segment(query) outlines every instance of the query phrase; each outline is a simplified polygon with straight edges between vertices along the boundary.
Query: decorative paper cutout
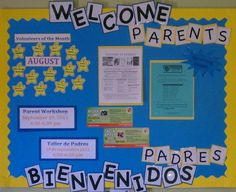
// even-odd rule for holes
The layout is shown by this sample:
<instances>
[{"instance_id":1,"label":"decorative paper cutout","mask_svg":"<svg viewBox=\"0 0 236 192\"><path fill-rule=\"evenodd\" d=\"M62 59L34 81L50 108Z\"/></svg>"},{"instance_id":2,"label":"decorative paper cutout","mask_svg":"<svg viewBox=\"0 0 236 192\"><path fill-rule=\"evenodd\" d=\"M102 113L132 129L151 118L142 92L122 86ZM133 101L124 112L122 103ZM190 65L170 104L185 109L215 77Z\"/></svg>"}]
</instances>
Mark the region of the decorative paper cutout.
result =
<instances>
[{"instance_id":1,"label":"decorative paper cutout","mask_svg":"<svg viewBox=\"0 0 236 192\"><path fill-rule=\"evenodd\" d=\"M14 72L13 77L24 77L24 72L26 67L22 65L21 61L20 64L19 62L16 66L12 67Z\"/></svg>"},{"instance_id":2,"label":"decorative paper cutout","mask_svg":"<svg viewBox=\"0 0 236 192\"><path fill-rule=\"evenodd\" d=\"M154 164L156 156L156 152L155 147L145 147L143 148L142 157L142 162L153 162Z\"/></svg>"},{"instance_id":3,"label":"decorative paper cutout","mask_svg":"<svg viewBox=\"0 0 236 192\"><path fill-rule=\"evenodd\" d=\"M164 167L163 170L163 184L165 188L166 188L180 184L181 184L180 173L179 174L179 169L177 165L172 165L174 166Z\"/></svg>"},{"instance_id":4,"label":"decorative paper cutout","mask_svg":"<svg viewBox=\"0 0 236 192\"><path fill-rule=\"evenodd\" d=\"M145 185L160 186L162 185L162 171L163 167L161 166L150 165L146 165L145 174Z\"/></svg>"},{"instance_id":5,"label":"decorative paper cutout","mask_svg":"<svg viewBox=\"0 0 236 192\"><path fill-rule=\"evenodd\" d=\"M46 94L47 84L46 86L42 80L37 86L34 86L35 91L35 95L36 97L41 95L42 96L46 96Z\"/></svg>"},{"instance_id":6,"label":"decorative paper cutout","mask_svg":"<svg viewBox=\"0 0 236 192\"><path fill-rule=\"evenodd\" d=\"M56 188L55 174L55 170L53 169L47 169L43 170L43 174L44 184L43 182L44 186L44 189L51 189Z\"/></svg>"},{"instance_id":7,"label":"decorative paper cutout","mask_svg":"<svg viewBox=\"0 0 236 192\"><path fill-rule=\"evenodd\" d=\"M60 56L60 50L62 49L62 45L59 44L59 42L55 42L54 44L50 46L50 56Z\"/></svg>"},{"instance_id":8,"label":"decorative paper cutout","mask_svg":"<svg viewBox=\"0 0 236 192\"><path fill-rule=\"evenodd\" d=\"M207 51L202 49L198 50L194 50L189 47L188 46L187 51L184 55L187 60L187 62L186 62L189 66L190 69L194 68L194 74L195 76L199 73L203 74L201 75L203 76L208 73L213 76L215 71L219 71L222 69L222 65L224 65L224 63L222 62L220 62L220 58L219 56L214 54L214 50L212 49L207 49Z\"/></svg>"},{"instance_id":9,"label":"decorative paper cutout","mask_svg":"<svg viewBox=\"0 0 236 192\"><path fill-rule=\"evenodd\" d=\"M225 163L226 158L227 154L227 148L216 145L213 145L212 144L210 157L211 163L222 165L226 164Z\"/></svg>"},{"instance_id":10,"label":"decorative paper cutout","mask_svg":"<svg viewBox=\"0 0 236 192\"><path fill-rule=\"evenodd\" d=\"M69 173L68 179L69 177L69 183L72 183L72 185L70 185L70 191L72 192L83 191L87 189L87 184L86 180L85 171L77 171L79 172L75 172Z\"/></svg>"},{"instance_id":11,"label":"decorative paper cutout","mask_svg":"<svg viewBox=\"0 0 236 192\"><path fill-rule=\"evenodd\" d=\"M24 54L25 48L21 46L23 45L19 44L14 48L12 49L13 55L14 53L13 59L18 59L16 58L23 59L24 58Z\"/></svg>"},{"instance_id":12,"label":"decorative paper cutout","mask_svg":"<svg viewBox=\"0 0 236 192\"><path fill-rule=\"evenodd\" d=\"M162 34L162 43L165 44L170 44L174 45L175 44L175 40L176 36L175 27L171 26L164 26L166 25L162 26L164 25L161 26Z\"/></svg>"},{"instance_id":13,"label":"decorative paper cutout","mask_svg":"<svg viewBox=\"0 0 236 192\"><path fill-rule=\"evenodd\" d=\"M69 16L70 10L71 12L74 8L74 6L73 1L53 1L49 2L49 18L50 22L58 23L63 22L71 22L71 17ZM61 8L62 6L65 10L66 13L68 10L68 13L64 15L65 14L60 14L58 18L58 12L60 12Z\"/></svg>"},{"instance_id":14,"label":"decorative paper cutout","mask_svg":"<svg viewBox=\"0 0 236 192\"><path fill-rule=\"evenodd\" d=\"M197 165L210 165L210 150L208 149L197 149Z\"/></svg>"},{"instance_id":15,"label":"decorative paper cutout","mask_svg":"<svg viewBox=\"0 0 236 192\"><path fill-rule=\"evenodd\" d=\"M145 43L146 46L159 47L159 49L162 45L162 36L161 38L162 33L160 29L151 28L147 28Z\"/></svg>"},{"instance_id":16,"label":"decorative paper cutout","mask_svg":"<svg viewBox=\"0 0 236 192\"><path fill-rule=\"evenodd\" d=\"M116 170L119 168L119 164L111 162L105 161L104 163L103 170L105 181L109 181L112 182L114 181L114 177L115 171Z\"/></svg>"},{"instance_id":17,"label":"decorative paper cutout","mask_svg":"<svg viewBox=\"0 0 236 192\"><path fill-rule=\"evenodd\" d=\"M149 1L147 2L143 2L135 4L133 4L133 7L136 23L142 24L140 23L149 23L153 21L155 16L156 9L156 5L155 5L154 1ZM140 14L140 12L142 12L146 13L146 15Z\"/></svg>"},{"instance_id":18,"label":"decorative paper cutout","mask_svg":"<svg viewBox=\"0 0 236 192\"><path fill-rule=\"evenodd\" d=\"M164 146L162 147L158 147L154 150L156 150L156 163L159 164L168 164L170 161L170 146Z\"/></svg>"},{"instance_id":19,"label":"decorative paper cutout","mask_svg":"<svg viewBox=\"0 0 236 192\"><path fill-rule=\"evenodd\" d=\"M41 170L39 165L34 165L36 166L29 167L25 169L25 173L27 178L28 183L30 187L44 183L43 182L43 178ZM34 178L35 174L37 178L37 179Z\"/></svg>"},{"instance_id":20,"label":"decorative paper cutout","mask_svg":"<svg viewBox=\"0 0 236 192\"><path fill-rule=\"evenodd\" d=\"M180 172L180 174L181 182L184 183L191 185L192 185L194 179L195 173L197 167L196 166L192 166L188 165L188 166L181 167Z\"/></svg>"},{"instance_id":21,"label":"decorative paper cutout","mask_svg":"<svg viewBox=\"0 0 236 192\"><path fill-rule=\"evenodd\" d=\"M217 34L217 24L212 24L210 25L206 25L202 28L204 29L203 34L203 42L204 44L208 44L216 42Z\"/></svg>"},{"instance_id":22,"label":"decorative paper cutout","mask_svg":"<svg viewBox=\"0 0 236 192\"><path fill-rule=\"evenodd\" d=\"M135 25L135 18L133 14L133 10L131 5L117 5L117 16L118 14L117 19L117 25L126 26Z\"/></svg>"},{"instance_id":23,"label":"decorative paper cutout","mask_svg":"<svg viewBox=\"0 0 236 192\"><path fill-rule=\"evenodd\" d=\"M89 71L88 66L90 63L90 61L85 58L87 57L83 57L80 61L77 62L78 68L78 72L83 72L81 71L88 72Z\"/></svg>"},{"instance_id":24,"label":"decorative paper cutout","mask_svg":"<svg viewBox=\"0 0 236 192\"><path fill-rule=\"evenodd\" d=\"M78 90L76 89L83 90L83 84L84 84L86 80L85 79L80 76L82 75L78 75L76 78L71 80L73 85L72 88L72 90Z\"/></svg>"},{"instance_id":25,"label":"decorative paper cutout","mask_svg":"<svg viewBox=\"0 0 236 192\"><path fill-rule=\"evenodd\" d=\"M67 184L69 183L69 179L68 176L72 169L72 165L60 163L57 164L56 173L56 182L60 183Z\"/></svg>"},{"instance_id":26,"label":"decorative paper cutout","mask_svg":"<svg viewBox=\"0 0 236 192\"><path fill-rule=\"evenodd\" d=\"M223 27L217 27L217 39L216 43L218 44L227 45L229 44L230 40L231 29Z\"/></svg>"},{"instance_id":27,"label":"decorative paper cutout","mask_svg":"<svg viewBox=\"0 0 236 192\"><path fill-rule=\"evenodd\" d=\"M88 191L98 192L105 191L104 188L105 188L104 175L105 174L99 173L89 173L87 177L88 178L87 181Z\"/></svg>"},{"instance_id":28,"label":"decorative paper cutout","mask_svg":"<svg viewBox=\"0 0 236 192\"><path fill-rule=\"evenodd\" d=\"M158 23L162 25L167 25L170 17L172 6L167 4L158 2L156 8L156 12L154 13L156 13L154 18L154 22Z\"/></svg>"},{"instance_id":29,"label":"decorative paper cutout","mask_svg":"<svg viewBox=\"0 0 236 192\"><path fill-rule=\"evenodd\" d=\"M65 93L66 89L66 88L68 85L68 84L64 78L59 81L56 81L55 84L56 87L54 91L57 92Z\"/></svg>"},{"instance_id":30,"label":"decorative paper cutout","mask_svg":"<svg viewBox=\"0 0 236 192\"><path fill-rule=\"evenodd\" d=\"M187 33L187 39L192 42L199 43L201 44L203 40L203 26L201 25L190 23L189 26Z\"/></svg>"},{"instance_id":31,"label":"decorative paper cutout","mask_svg":"<svg viewBox=\"0 0 236 192\"><path fill-rule=\"evenodd\" d=\"M37 79L39 75L38 72L37 74L33 68L30 72L31 73L26 74L27 81L26 82L27 85L32 84L36 84L37 83Z\"/></svg>"},{"instance_id":32,"label":"decorative paper cutout","mask_svg":"<svg viewBox=\"0 0 236 192\"><path fill-rule=\"evenodd\" d=\"M77 9L74 9L74 10L70 12L71 19L75 30L81 29L85 27L89 26L89 21L88 21L85 8L81 8Z\"/></svg>"},{"instance_id":33,"label":"decorative paper cutout","mask_svg":"<svg viewBox=\"0 0 236 192\"><path fill-rule=\"evenodd\" d=\"M73 45L68 49L66 49L66 55L67 53L66 60L71 60L69 59L76 60L77 58L77 53L79 53L79 50L75 47L77 46Z\"/></svg>"},{"instance_id":34,"label":"decorative paper cutout","mask_svg":"<svg viewBox=\"0 0 236 192\"><path fill-rule=\"evenodd\" d=\"M74 75L74 71L76 67L76 66L73 65L72 62L70 62L65 66L63 67L64 73L64 77L71 76L73 77Z\"/></svg>"},{"instance_id":35,"label":"decorative paper cutout","mask_svg":"<svg viewBox=\"0 0 236 192\"><path fill-rule=\"evenodd\" d=\"M87 17L88 21L92 23L100 23L99 16L101 13L102 15L103 4L94 3L90 2L88 2L86 9Z\"/></svg>"},{"instance_id":36,"label":"decorative paper cutout","mask_svg":"<svg viewBox=\"0 0 236 192\"><path fill-rule=\"evenodd\" d=\"M19 96L23 97L24 95L24 91L26 88L26 86L21 82L20 81L17 85L13 86L14 93L13 94L14 98L15 96Z\"/></svg>"},{"instance_id":37,"label":"decorative paper cutout","mask_svg":"<svg viewBox=\"0 0 236 192\"><path fill-rule=\"evenodd\" d=\"M182 165L195 165L197 162L197 151L196 147L189 147L187 148L181 148L180 150L182 155L181 159L182 157Z\"/></svg>"},{"instance_id":38,"label":"decorative paper cutout","mask_svg":"<svg viewBox=\"0 0 236 192\"><path fill-rule=\"evenodd\" d=\"M33 56L40 56L40 57L44 56L44 52L45 46L41 43L43 42L39 42L34 46L32 48L34 52Z\"/></svg>"},{"instance_id":39,"label":"decorative paper cutout","mask_svg":"<svg viewBox=\"0 0 236 192\"><path fill-rule=\"evenodd\" d=\"M106 12L108 13L104 13L99 15L101 24L102 25L103 33L107 33L119 30L119 28L116 24L116 13L114 12ZM107 25L108 21L108 17L109 19L109 25L113 26L111 27L110 27Z\"/></svg>"},{"instance_id":40,"label":"decorative paper cutout","mask_svg":"<svg viewBox=\"0 0 236 192\"><path fill-rule=\"evenodd\" d=\"M51 81L55 81L55 76L57 72L56 70L53 70L53 67L49 67L48 70L43 72L44 76L45 76L44 81L46 82Z\"/></svg>"},{"instance_id":41,"label":"decorative paper cutout","mask_svg":"<svg viewBox=\"0 0 236 192\"><path fill-rule=\"evenodd\" d=\"M190 41L188 41L187 36L188 29L188 25L179 27L174 28L176 29L176 45L181 45L190 43Z\"/></svg>"},{"instance_id":42,"label":"decorative paper cutout","mask_svg":"<svg viewBox=\"0 0 236 192\"><path fill-rule=\"evenodd\" d=\"M142 192L146 192L146 186L145 186L143 177L141 173L131 176L131 178L133 186L134 191Z\"/></svg>"},{"instance_id":43,"label":"decorative paper cutout","mask_svg":"<svg viewBox=\"0 0 236 192\"><path fill-rule=\"evenodd\" d=\"M131 186L131 181L130 176L131 178L131 170L115 170L115 175L114 188L119 190L120 189L131 189L132 185Z\"/></svg>"},{"instance_id":44,"label":"decorative paper cutout","mask_svg":"<svg viewBox=\"0 0 236 192\"><path fill-rule=\"evenodd\" d=\"M138 25L130 25L129 28L130 39L132 43L144 42L145 40L145 32L144 25L142 24Z\"/></svg>"},{"instance_id":45,"label":"decorative paper cutout","mask_svg":"<svg viewBox=\"0 0 236 192\"><path fill-rule=\"evenodd\" d=\"M180 151L175 150L171 150L170 153L170 161L168 165L174 165L177 164L180 168L181 166L181 156L182 156L180 152Z\"/></svg>"}]
</instances>

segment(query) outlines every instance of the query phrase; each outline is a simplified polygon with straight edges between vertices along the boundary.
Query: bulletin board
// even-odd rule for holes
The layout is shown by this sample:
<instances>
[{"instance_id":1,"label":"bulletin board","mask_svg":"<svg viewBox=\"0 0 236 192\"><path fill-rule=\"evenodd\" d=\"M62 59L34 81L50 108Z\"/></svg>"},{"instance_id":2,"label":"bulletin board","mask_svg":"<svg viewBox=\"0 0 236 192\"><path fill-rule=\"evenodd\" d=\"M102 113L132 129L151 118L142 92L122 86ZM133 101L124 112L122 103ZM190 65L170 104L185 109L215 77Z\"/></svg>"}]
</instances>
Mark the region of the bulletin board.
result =
<instances>
[{"instance_id":1,"label":"bulletin board","mask_svg":"<svg viewBox=\"0 0 236 192\"><path fill-rule=\"evenodd\" d=\"M220 147L222 153L226 153L224 161L218 164L208 161L203 165L199 165L195 162L194 178L191 183L180 183L170 186L159 182L159 186L144 185L148 188L157 187L236 187L236 177L234 160L236 156L235 141L236 122L234 117L236 108L235 101L235 89L236 85L234 63L236 59L234 49L236 24L234 20L236 16L236 9L187 9L173 8L167 25L178 27L193 24L205 26L215 25L229 28L231 32L230 39L227 45L217 44L190 43L181 45L169 44L164 44L160 47L149 46L142 42L132 43L128 27L120 26L119 30L109 33L104 33L100 25L92 23L86 28L75 30L72 23L50 23L48 9L13 10L0 10L1 58L1 104L0 187L31 187L26 174L29 167L39 166L41 171L48 169L56 169L59 164L71 165L70 172L103 173L104 164L109 162L119 166L118 170L129 170L130 175L141 175L144 181L146 166L156 165L159 163L145 161L144 157L145 149L163 147L163 149L179 151L189 148L194 150L205 149L210 154L214 147ZM125 115L123 119L127 121L108 126L103 123L96 125L89 125L87 116L89 110L104 110L106 106L100 104L99 95L101 82L99 68L99 58L103 47L116 52L137 48L141 51L139 60L142 65L140 76L142 94L136 99L142 102L112 103L105 105L111 110L117 108L132 110L132 116ZM150 108L155 107L156 98L172 96L179 90L166 89L164 95L157 93L160 88L155 78L164 75L157 72L161 70L185 71L187 75L181 77L184 82L188 81L181 98L186 97L186 103L192 106L184 111L176 111L176 115L168 115L157 107L156 111ZM50 142L89 141L89 152L83 151L84 157L76 156L70 157L70 152L63 157L59 154L55 158L47 152L48 148L43 147ZM56 126L54 119L39 125L30 123L30 119L22 119L21 114L30 109L59 111L67 123ZM142 129L141 133L135 131L133 137L142 140L145 144L136 143L121 145L110 145L105 143L105 133L115 129L128 131ZM48 42L17 42L16 34L52 34L70 34L70 40L63 38L57 43L52 40ZM151 22L144 25L145 29L160 28L159 24ZM106 187L114 188L114 181L105 180ZM57 182L55 187L69 187L68 183ZM45 61L31 61L32 57L44 57ZM45 187L40 179L38 187ZM49 62L48 66L36 66ZM105 12L114 11L105 8ZM163 169L171 165L164 164ZM181 64L181 69L175 65ZM49 67L53 63L54 67Z\"/></svg>"}]
</instances>

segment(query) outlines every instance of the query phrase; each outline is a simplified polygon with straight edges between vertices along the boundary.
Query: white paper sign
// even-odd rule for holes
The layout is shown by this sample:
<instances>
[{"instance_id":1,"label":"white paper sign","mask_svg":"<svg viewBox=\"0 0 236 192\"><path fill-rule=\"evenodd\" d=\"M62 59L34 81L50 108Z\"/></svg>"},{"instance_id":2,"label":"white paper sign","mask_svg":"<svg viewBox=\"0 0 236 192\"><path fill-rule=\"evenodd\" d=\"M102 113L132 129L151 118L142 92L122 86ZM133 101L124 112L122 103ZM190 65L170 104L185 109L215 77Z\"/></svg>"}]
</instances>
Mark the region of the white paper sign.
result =
<instances>
[{"instance_id":1,"label":"white paper sign","mask_svg":"<svg viewBox=\"0 0 236 192\"><path fill-rule=\"evenodd\" d=\"M25 57L25 65L28 67L60 67L61 65L61 57Z\"/></svg>"},{"instance_id":2,"label":"white paper sign","mask_svg":"<svg viewBox=\"0 0 236 192\"><path fill-rule=\"evenodd\" d=\"M41 139L41 159L96 159L96 139Z\"/></svg>"},{"instance_id":3,"label":"white paper sign","mask_svg":"<svg viewBox=\"0 0 236 192\"><path fill-rule=\"evenodd\" d=\"M15 43L30 43L45 42L49 43L60 42L67 43L71 42L71 36L70 34L66 34L60 33L62 34L15 34L14 37Z\"/></svg>"},{"instance_id":4,"label":"white paper sign","mask_svg":"<svg viewBox=\"0 0 236 192\"><path fill-rule=\"evenodd\" d=\"M73 107L20 107L19 110L19 129L74 129L75 127L75 108Z\"/></svg>"},{"instance_id":5,"label":"white paper sign","mask_svg":"<svg viewBox=\"0 0 236 192\"><path fill-rule=\"evenodd\" d=\"M136 46L125 47L119 46L112 47L106 46L108 47L99 47L99 105L143 105L143 53L142 47Z\"/></svg>"}]
</instances>

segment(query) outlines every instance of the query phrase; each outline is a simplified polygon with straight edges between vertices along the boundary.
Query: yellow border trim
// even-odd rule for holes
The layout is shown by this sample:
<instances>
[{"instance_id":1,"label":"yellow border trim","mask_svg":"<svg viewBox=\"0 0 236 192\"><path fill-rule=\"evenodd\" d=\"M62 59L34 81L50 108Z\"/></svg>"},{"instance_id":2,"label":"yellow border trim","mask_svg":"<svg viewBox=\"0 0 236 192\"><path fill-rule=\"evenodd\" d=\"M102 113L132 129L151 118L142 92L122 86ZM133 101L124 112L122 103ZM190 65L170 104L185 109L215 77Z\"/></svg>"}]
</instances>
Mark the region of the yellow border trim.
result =
<instances>
[{"instance_id":1,"label":"yellow border trim","mask_svg":"<svg viewBox=\"0 0 236 192\"><path fill-rule=\"evenodd\" d=\"M225 111L227 115L225 122L227 127L225 132L227 136L225 142L227 146L228 152L226 163L227 169L224 176L217 178L213 176L206 178L202 176L195 179L193 185L183 185L175 186L179 188L216 187L236 187L236 165L235 161L236 157L236 120L235 116L236 112L236 101L235 103L236 93L235 89L236 85L235 75L236 76L235 64L236 56L235 52L236 34L236 24L235 20L236 16L236 9L230 9L186 8L181 8L175 9L175 7L172 11L171 17L177 20L181 18L188 20L194 18L197 20L204 18L209 20L215 18L220 20L226 18L227 18L226 26L232 29L230 44L226 46L227 52L226 58L227 64L225 68L227 73L225 79L227 83L225 90L227 94L225 100L227 105ZM9 88L7 84L9 79L7 73L9 69L8 65L7 65L9 57L7 53L9 47L7 41L9 37L7 31L9 27L8 20L13 19L18 20L23 18L28 20L33 18L38 19L48 18L48 9L5 9L0 11L0 21L1 25L0 30L1 37L0 46L2 67L0 71L1 79L0 83L1 87L0 96L1 100L0 105L0 119L1 125L0 129L1 141L0 149L1 153L0 160L0 187L28 187L27 180L23 177L16 178L11 176L8 169L9 163L8 157L9 153L8 146L10 142L8 138L9 131L8 127L9 119L7 115L9 111L8 106L9 99L7 95ZM108 183L108 187L113 187L113 183ZM69 187L67 186L58 184L58 187ZM108 9L103 11L106 12L110 10Z\"/></svg>"}]
</instances>

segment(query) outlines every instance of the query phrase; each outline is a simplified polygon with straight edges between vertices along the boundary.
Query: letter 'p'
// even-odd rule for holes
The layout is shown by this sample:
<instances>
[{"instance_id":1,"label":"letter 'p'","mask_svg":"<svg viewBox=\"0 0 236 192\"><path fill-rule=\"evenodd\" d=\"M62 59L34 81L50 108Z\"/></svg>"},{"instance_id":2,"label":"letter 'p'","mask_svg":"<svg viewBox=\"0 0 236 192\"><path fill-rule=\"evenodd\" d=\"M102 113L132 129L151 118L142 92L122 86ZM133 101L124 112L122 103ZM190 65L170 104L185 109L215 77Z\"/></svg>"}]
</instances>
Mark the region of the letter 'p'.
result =
<instances>
[{"instance_id":1,"label":"letter 'p'","mask_svg":"<svg viewBox=\"0 0 236 192\"><path fill-rule=\"evenodd\" d=\"M145 40L145 32L144 25L142 24L138 24L140 25L130 25L129 28L130 38L132 43L137 43L146 41Z\"/></svg>"},{"instance_id":2,"label":"letter 'p'","mask_svg":"<svg viewBox=\"0 0 236 192\"><path fill-rule=\"evenodd\" d=\"M155 149L152 147L145 147L143 148L142 161L145 162L153 162L154 164L155 161L155 157L154 159L155 155Z\"/></svg>"}]
</instances>

